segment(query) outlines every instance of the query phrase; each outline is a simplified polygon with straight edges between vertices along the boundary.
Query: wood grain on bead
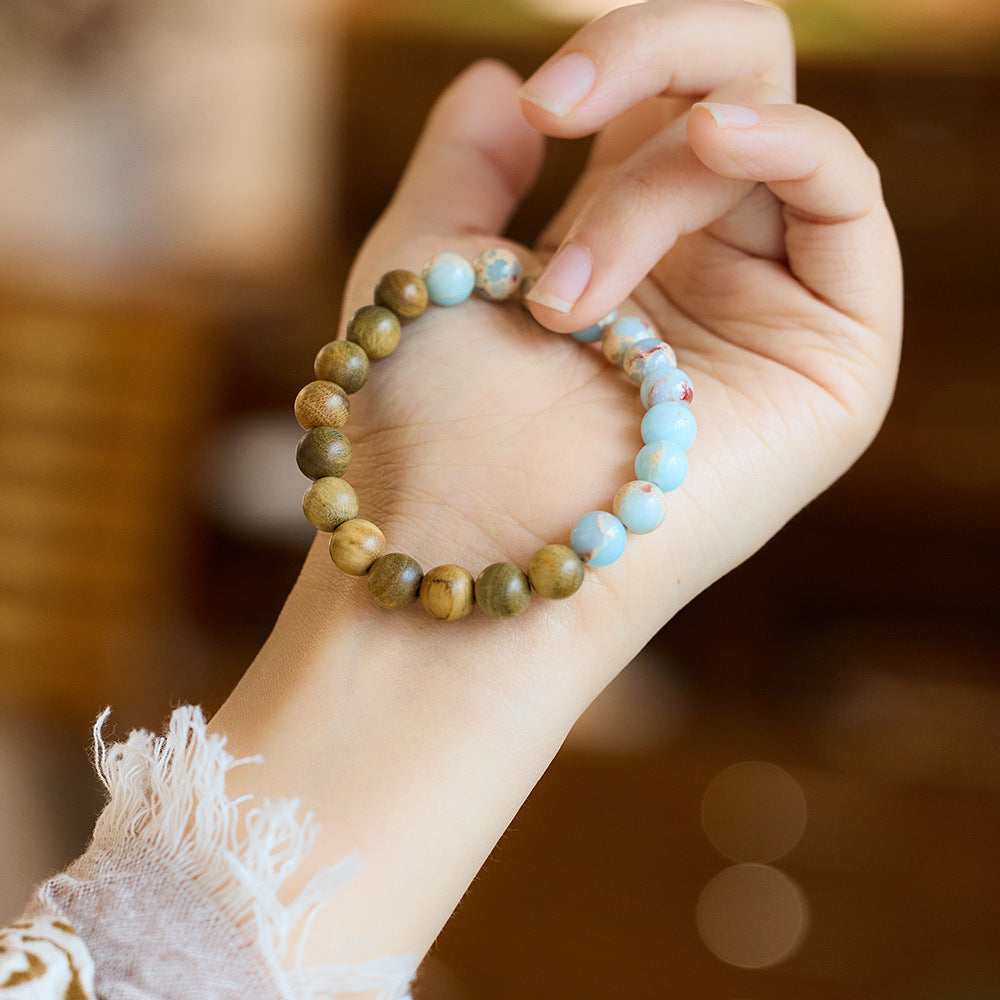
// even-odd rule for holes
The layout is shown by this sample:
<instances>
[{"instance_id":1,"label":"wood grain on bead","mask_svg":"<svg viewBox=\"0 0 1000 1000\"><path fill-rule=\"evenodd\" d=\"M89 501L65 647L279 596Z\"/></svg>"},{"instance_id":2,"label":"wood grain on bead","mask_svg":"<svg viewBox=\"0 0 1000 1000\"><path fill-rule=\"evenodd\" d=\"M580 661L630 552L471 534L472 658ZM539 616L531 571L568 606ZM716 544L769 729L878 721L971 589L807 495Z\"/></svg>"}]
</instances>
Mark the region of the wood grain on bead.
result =
<instances>
[{"instance_id":1,"label":"wood grain on bead","mask_svg":"<svg viewBox=\"0 0 1000 1000\"><path fill-rule=\"evenodd\" d=\"M363 307L355 313L348 325L346 335L348 341L356 343L362 348L371 360L378 360L389 356L399 345L401 334L400 321L392 311L384 307L371 305Z\"/></svg>"},{"instance_id":2,"label":"wood grain on bead","mask_svg":"<svg viewBox=\"0 0 1000 1000\"><path fill-rule=\"evenodd\" d=\"M525 610L530 600L530 587L527 575L516 566L510 563L496 563L487 567L480 575L475 584L475 600L483 612L492 618L504 618L516 616Z\"/></svg>"},{"instance_id":3,"label":"wood grain on bead","mask_svg":"<svg viewBox=\"0 0 1000 1000\"><path fill-rule=\"evenodd\" d=\"M335 477L325 477L316 480L308 489L303 498L303 511L308 521L319 530L332 533L339 525L356 517L359 509L358 498L353 488L342 479Z\"/></svg>"},{"instance_id":4,"label":"wood grain on bead","mask_svg":"<svg viewBox=\"0 0 1000 1000\"><path fill-rule=\"evenodd\" d=\"M426 309L428 302L428 293L424 281L418 274L404 269L397 269L384 274L375 288L374 299L376 304L393 312L404 325L420 316Z\"/></svg>"},{"instance_id":5,"label":"wood grain on bead","mask_svg":"<svg viewBox=\"0 0 1000 1000\"><path fill-rule=\"evenodd\" d=\"M390 553L375 560L369 571L368 578L369 591L373 600L382 607L392 609L405 607L417 601L423 574L420 566L412 557L399 553Z\"/></svg>"},{"instance_id":6,"label":"wood grain on bead","mask_svg":"<svg viewBox=\"0 0 1000 1000\"><path fill-rule=\"evenodd\" d=\"M362 388L366 382L370 372L370 364L368 356L360 345L346 340L338 340L326 344L318 353L314 362L314 371L317 379L334 382L348 394L352 394Z\"/></svg>"},{"instance_id":7,"label":"wood grain on bead","mask_svg":"<svg viewBox=\"0 0 1000 1000\"><path fill-rule=\"evenodd\" d=\"M423 607L433 618L443 621L456 621L469 614L474 604L474 582L470 573L460 566L448 564L431 569L425 574L421 583L419 595Z\"/></svg>"},{"instance_id":8,"label":"wood grain on bead","mask_svg":"<svg viewBox=\"0 0 1000 1000\"><path fill-rule=\"evenodd\" d=\"M348 467L351 456L351 446L346 436L334 427L314 427L307 431L300 440L296 452L296 459L299 467L303 474L312 479L318 479L331 476L341 476Z\"/></svg>"},{"instance_id":9,"label":"wood grain on bead","mask_svg":"<svg viewBox=\"0 0 1000 1000\"><path fill-rule=\"evenodd\" d=\"M318 380L309 383L301 389L296 398L294 406L295 415L302 428L309 429L320 426L341 427L346 423L349 415L349 400L345 391L337 384L330 381Z\"/></svg>"},{"instance_id":10,"label":"wood grain on bead","mask_svg":"<svg viewBox=\"0 0 1000 1000\"><path fill-rule=\"evenodd\" d=\"M562 599L577 593L585 577L585 566L573 549L564 545L555 544L542 547L533 554L529 563L528 576L532 588L545 598Z\"/></svg>"},{"instance_id":11,"label":"wood grain on bead","mask_svg":"<svg viewBox=\"0 0 1000 1000\"><path fill-rule=\"evenodd\" d=\"M351 520L346 520L335 529L331 537L329 549L332 561L343 572L352 576L363 576L368 573L374 562L384 554L386 544L384 534L374 523L355 517Z\"/></svg>"}]
</instances>

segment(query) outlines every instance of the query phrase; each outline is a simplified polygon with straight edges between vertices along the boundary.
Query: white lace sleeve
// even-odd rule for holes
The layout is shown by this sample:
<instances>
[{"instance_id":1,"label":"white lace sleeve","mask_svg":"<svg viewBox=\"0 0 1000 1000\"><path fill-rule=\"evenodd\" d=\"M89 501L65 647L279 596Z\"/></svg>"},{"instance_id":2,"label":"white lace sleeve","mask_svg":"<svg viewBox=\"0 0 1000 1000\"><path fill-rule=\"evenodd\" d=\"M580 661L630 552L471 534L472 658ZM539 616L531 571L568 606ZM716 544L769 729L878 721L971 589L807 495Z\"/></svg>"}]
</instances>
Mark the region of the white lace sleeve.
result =
<instances>
[{"instance_id":1,"label":"white lace sleeve","mask_svg":"<svg viewBox=\"0 0 1000 1000\"><path fill-rule=\"evenodd\" d=\"M225 795L225 775L233 767L253 763L232 760L221 737L207 734L201 710L187 706L174 711L165 737L134 731L126 742L106 746L101 731L106 712L95 725L96 765L110 796L86 853L65 872L42 885L24 918L0 934L0 1000L319 1000L367 990L381 1000L405 1000L417 964L412 955L354 964L303 967L290 950L292 936L361 866L353 856L315 876L295 899L286 905L277 898L281 888L316 841L317 825L310 814L298 819L298 802L263 802L248 813Z\"/></svg>"}]
</instances>

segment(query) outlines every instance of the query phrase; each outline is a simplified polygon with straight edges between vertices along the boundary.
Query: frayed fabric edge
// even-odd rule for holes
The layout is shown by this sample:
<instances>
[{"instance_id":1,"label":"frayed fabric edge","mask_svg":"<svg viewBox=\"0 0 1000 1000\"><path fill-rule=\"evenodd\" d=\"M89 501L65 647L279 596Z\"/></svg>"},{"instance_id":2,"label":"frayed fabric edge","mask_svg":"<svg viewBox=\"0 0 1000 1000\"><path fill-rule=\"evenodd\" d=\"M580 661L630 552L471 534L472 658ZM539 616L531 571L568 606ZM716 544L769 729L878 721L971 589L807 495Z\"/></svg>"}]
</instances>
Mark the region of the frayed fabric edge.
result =
<instances>
[{"instance_id":1,"label":"frayed fabric edge","mask_svg":"<svg viewBox=\"0 0 1000 1000\"><path fill-rule=\"evenodd\" d=\"M313 848L320 826L310 812L300 818L298 801L265 802L248 809L246 799L230 800L225 791L226 774L234 767L259 762L260 758L234 759L225 748L225 737L208 733L201 708L186 705L173 711L166 734L158 737L144 730L133 731L125 742L107 745L102 732L111 710L105 710L94 725L95 767L110 797L96 824L90 851L119 850L124 839L131 839L155 852L179 871L191 874L235 927L243 931L273 979L280 1000L323 1000L339 994L371 991L381 1000L407 1000L418 961L409 955L377 959L357 964L302 966L301 955L289 955L293 932L300 930L303 943L313 916L362 868L356 854L316 874L288 905L280 901L277 893Z\"/></svg>"}]
</instances>

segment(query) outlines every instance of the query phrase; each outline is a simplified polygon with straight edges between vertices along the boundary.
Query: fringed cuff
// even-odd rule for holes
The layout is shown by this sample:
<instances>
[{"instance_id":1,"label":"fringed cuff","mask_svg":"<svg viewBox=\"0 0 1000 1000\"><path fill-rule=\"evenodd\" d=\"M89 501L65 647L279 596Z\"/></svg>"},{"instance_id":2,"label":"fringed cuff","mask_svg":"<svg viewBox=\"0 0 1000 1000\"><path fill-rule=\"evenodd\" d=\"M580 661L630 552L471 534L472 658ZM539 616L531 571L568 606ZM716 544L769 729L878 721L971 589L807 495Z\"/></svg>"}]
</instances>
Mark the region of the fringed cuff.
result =
<instances>
[{"instance_id":1,"label":"fringed cuff","mask_svg":"<svg viewBox=\"0 0 1000 1000\"><path fill-rule=\"evenodd\" d=\"M298 802L268 802L251 809L225 795L225 776L232 767L253 762L235 760L226 752L224 738L208 734L200 709L185 706L174 711L165 737L136 730L125 742L106 746L102 734L106 711L94 729L96 767L110 795L86 853L65 872L43 884L26 919L0 935L0 1000L274 1000L319 1000L366 990L381 1000L406 1000L417 960L409 955L349 965L304 966L289 952L296 932L303 940L312 916L361 867L354 855L316 875L290 904L281 903L278 893L312 848L319 828L311 814L297 819ZM47 942L44 957L33 938Z\"/></svg>"}]
</instances>

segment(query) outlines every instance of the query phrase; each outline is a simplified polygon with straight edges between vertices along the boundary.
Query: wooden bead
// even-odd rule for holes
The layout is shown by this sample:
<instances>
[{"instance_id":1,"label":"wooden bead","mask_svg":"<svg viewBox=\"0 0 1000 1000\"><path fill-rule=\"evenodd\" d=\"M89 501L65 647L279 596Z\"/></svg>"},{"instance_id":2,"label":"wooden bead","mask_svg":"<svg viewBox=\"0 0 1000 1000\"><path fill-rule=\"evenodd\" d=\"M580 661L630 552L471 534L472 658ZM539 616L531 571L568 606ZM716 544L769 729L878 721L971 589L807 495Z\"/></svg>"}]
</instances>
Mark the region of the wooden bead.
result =
<instances>
[{"instance_id":1,"label":"wooden bead","mask_svg":"<svg viewBox=\"0 0 1000 1000\"><path fill-rule=\"evenodd\" d=\"M316 480L308 489L303 498L303 510L307 519L319 530L332 533L340 524L356 518L359 508L357 495L352 487L342 479L335 477L324 477Z\"/></svg>"},{"instance_id":2,"label":"wooden bead","mask_svg":"<svg viewBox=\"0 0 1000 1000\"><path fill-rule=\"evenodd\" d=\"M347 394L339 385L330 381L320 380L311 382L302 388L296 398L294 406L295 416L302 427L308 429L319 426L341 427L346 423L349 413L349 402Z\"/></svg>"},{"instance_id":3,"label":"wooden bead","mask_svg":"<svg viewBox=\"0 0 1000 1000\"><path fill-rule=\"evenodd\" d=\"M369 591L373 600L382 607L392 609L408 606L417 600L423 574L420 566L412 557L399 553L390 553L375 560L370 569L368 576Z\"/></svg>"},{"instance_id":4,"label":"wooden bead","mask_svg":"<svg viewBox=\"0 0 1000 1000\"><path fill-rule=\"evenodd\" d=\"M555 544L542 547L533 554L529 563L528 576L532 588L545 598L560 599L573 595L582 585L585 574L585 565L573 549L567 546Z\"/></svg>"},{"instance_id":5,"label":"wooden bead","mask_svg":"<svg viewBox=\"0 0 1000 1000\"><path fill-rule=\"evenodd\" d=\"M463 568L456 565L447 564L433 569L423 576L419 593L420 601L425 609L433 618L443 621L456 621L469 614L474 604L474 583L471 574Z\"/></svg>"},{"instance_id":6,"label":"wooden bead","mask_svg":"<svg viewBox=\"0 0 1000 1000\"><path fill-rule=\"evenodd\" d=\"M515 565L508 563L495 563L485 568L475 583L475 600L483 612L494 618L514 617L524 611L530 600L530 586L527 576Z\"/></svg>"},{"instance_id":7,"label":"wooden bead","mask_svg":"<svg viewBox=\"0 0 1000 1000\"><path fill-rule=\"evenodd\" d=\"M310 478L315 479L332 476L341 476L348 466L351 458L351 446L346 436L334 427L314 427L306 432L299 441L296 452L296 459L299 467L303 474Z\"/></svg>"},{"instance_id":8,"label":"wooden bead","mask_svg":"<svg viewBox=\"0 0 1000 1000\"><path fill-rule=\"evenodd\" d=\"M314 371L317 379L336 383L349 395L361 389L367 380L370 370L370 364L368 356L360 345L346 340L328 342L318 353L314 363Z\"/></svg>"},{"instance_id":9,"label":"wooden bead","mask_svg":"<svg viewBox=\"0 0 1000 1000\"><path fill-rule=\"evenodd\" d=\"M407 323L420 316L428 305L428 295L426 285L420 276L411 271L399 269L388 272L383 275L375 289L374 300L376 304L392 311L403 324Z\"/></svg>"},{"instance_id":10,"label":"wooden bead","mask_svg":"<svg viewBox=\"0 0 1000 1000\"><path fill-rule=\"evenodd\" d=\"M355 517L345 521L332 534L329 547L331 559L338 568L348 575L363 576L368 573L372 565L384 552L386 544L384 534L376 525L369 521Z\"/></svg>"},{"instance_id":11,"label":"wooden bead","mask_svg":"<svg viewBox=\"0 0 1000 1000\"><path fill-rule=\"evenodd\" d=\"M399 345L401 334L400 321L393 312L386 308L372 305L363 307L355 313L348 325L346 335L348 341L356 343L361 346L371 360L378 360L389 356Z\"/></svg>"}]
</instances>

